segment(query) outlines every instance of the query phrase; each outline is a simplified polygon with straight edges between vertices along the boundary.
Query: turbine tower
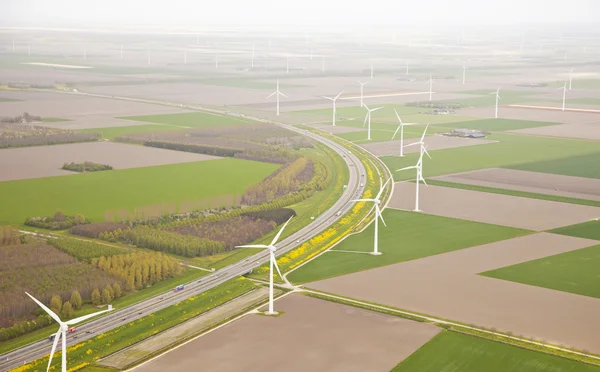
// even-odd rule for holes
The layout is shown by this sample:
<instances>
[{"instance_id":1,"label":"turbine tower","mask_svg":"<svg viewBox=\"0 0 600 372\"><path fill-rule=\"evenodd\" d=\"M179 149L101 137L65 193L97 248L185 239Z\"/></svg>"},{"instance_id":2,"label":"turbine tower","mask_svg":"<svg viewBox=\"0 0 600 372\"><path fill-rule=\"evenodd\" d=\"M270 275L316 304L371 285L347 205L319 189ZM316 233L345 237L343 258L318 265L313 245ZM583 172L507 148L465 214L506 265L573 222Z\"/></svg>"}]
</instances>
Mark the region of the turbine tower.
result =
<instances>
[{"instance_id":1,"label":"turbine tower","mask_svg":"<svg viewBox=\"0 0 600 372\"><path fill-rule=\"evenodd\" d=\"M276 91L271 94L267 97L267 99L271 98L274 95L276 95L276 107L277 105L276 111L276 115L279 116L279 111L280 113L279 106L279 97L280 95L286 98L288 98L287 96L279 91L279 80L277 80L277 86Z\"/></svg>"},{"instance_id":2,"label":"turbine tower","mask_svg":"<svg viewBox=\"0 0 600 372\"><path fill-rule=\"evenodd\" d=\"M572 77L574 69L575 68L572 68L569 73L569 89L567 90L571 91L572 87Z\"/></svg>"},{"instance_id":3,"label":"turbine tower","mask_svg":"<svg viewBox=\"0 0 600 372\"><path fill-rule=\"evenodd\" d=\"M251 63L251 68L254 69L255 50L255 45L253 42L252 46L252 50Z\"/></svg>"},{"instance_id":4,"label":"turbine tower","mask_svg":"<svg viewBox=\"0 0 600 372\"><path fill-rule=\"evenodd\" d=\"M364 106L363 99L363 88L366 83L367 82L363 82L359 81L358 82L360 85L360 106L362 107Z\"/></svg>"},{"instance_id":5,"label":"turbine tower","mask_svg":"<svg viewBox=\"0 0 600 372\"><path fill-rule=\"evenodd\" d=\"M392 137L391 140L393 140L398 132L399 130L400 132L400 157L404 157L403 150L404 144L403 146L404 134L404 126L407 125L412 125L417 123L403 123L399 115L396 110L395 108L394 111L399 122L399 125Z\"/></svg>"},{"instance_id":6,"label":"turbine tower","mask_svg":"<svg viewBox=\"0 0 600 372\"><path fill-rule=\"evenodd\" d=\"M70 325L73 325L98 315L112 310L112 305L109 305L107 310L100 311L64 322L59 317L59 316L27 292L24 292L34 301L49 315L59 324L59 331L54 335L54 340L49 357L49 361L47 371L49 371L52 362L52 358L60 338L62 337L62 372L67 372L67 344L66 337Z\"/></svg>"},{"instance_id":7,"label":"turbine tower","mask_svg":"<svg viewBox=\"0 0 600 372\"><path fill-rule=\"evenodd\" d=\"M416 169L417 173L416 180L415 208L414 211L419 212L419 183L422 181L427 187L427 183L423 177L423 157L425 153L431 160L431 157L427 151L424 140L428 126L427 126L424 131L419 142L415 142L406 146L419 145L420 147L420 155L418 161L416 165L403 168L396 170L397 172L406 170L411 169Z\"/></svg>"},{"instance_id":8,"label":"turbine tower","mask_svg":"<svg viewBox=\"0 0 600 372\"><path fill-rule=\"evenodd\" d=\"M465 85L466 79L466 72L467 68L466 64L463 64L462 69L462 84Z\"/></svg>"},{"instance_id":9,"label":"turbine tower","mask_svg":"<svg viewBox=\"0 0 600 372\"><path fill-rule=\"evenodd\" d=\"M236 248L246 248L265 249L269 249L270 259L270 270L269 274L270 278L269 287L269 310L264 314L271 315L275 315L278 313L274 311L273 304L273 267L275 267L280 276L283 280L283 276L276 262L275 253L277 248L275 246L279 238L284 230L286 226L293 217L293 216L288 219L272 241L270 245L248 245L236 246Z\"/></svg>"},{"instance_id":10,"label":"turbine tower","mask_svg":"<svg viewBox=\"0 0 600 372\"><path fill-rule=\"evenodd\" d=\"M498 112L500 96L499 95L500 88L498 88L496 92L489 93L491 94L495 94L495 118L498 118Z\"/></svg>"},{"instance_id":11,"label":"turbine tower","mask_svg":"<svg viewBox=\"0 0 600 372\"><path fill-rule=\"evenodd\" d=\"M375 255L379 255L383 254L378 250L378 221L380 218L385 227L387 227L383 218L381 214L381 210L379 206L381 202L380 197L388 183L389 183L390 179L384 184L382 185L380 190L376 197L372 199L359 199L351 200L351 202L373 202L374 204L373 209L375 210L374 233L374 250L370 254Z\"/></svg>"},{"instance_id":12,"label":"turbine tower","mask_svg":"<svg viewBox=\"0 0 600 372\"><path fill-rule=\"evenodd\" d=\"M430 74L430 79L425 83L429 83L429 101L432 101L433 91L433 86L434 80L433 82L432 74Z\"/></svg>"},{"instance_id":13,"label":"turbine tower","mask_svg":"<svg viewBox=\"0 0 600 372\"><path fill-rule=\"evenodd\" d=\"M409 62L407 59L406 64L406 73L404 74L408 75L409 73Z\"/></svg>"},{"instance_id":14,"label":"turbine tower","mask_svg":"<svg viewBox=\"0 0 600 372\"><path fill-rule=\"evenodd\" d=\"M373 63L371 63L370 68L370 78L373 79L374 75Z\"/></svg>"},{"instance_id":15,"label":"turbine tower","mask_svg":"<svg viewBox=\"0 0 600 372\"><path fill-rule=\"evenodd\" d=\"M343 92L342 90L338 95L332 98L333 97L330 97L322 96L322 98L332 101L333 105L333 111L332 122L332 126L335 126L336 114L336 102Z\"/></svg>"},{"instance_id":16,"label":"turbine tower","mask_svg":"<svg viewBox=\"0 0 600 372\"><path fill-rule=\"evenodd\" d=\"M371 113L378 110L384 108L382 107L375 108L373 109L369 109L367 105L365 104L362 106L367 110L367 114L364 121L363 126L363 128L368 121L368 136L367 140L371 140Z\"/></svg>"},{"instance_id":17,"label":"turbine tower","mask_svg":"<svg viewBox=\"0 0 600 372\"><path fill-rule=\"evenodd\" d=\"M563 92L562 109L562 111L565 111L566 105L566 94L568 89L567 88L567 83L565 82L564 86L560 88L556 89L559 90L561 90L562 88Z\"/></svg>"}]
</instances>

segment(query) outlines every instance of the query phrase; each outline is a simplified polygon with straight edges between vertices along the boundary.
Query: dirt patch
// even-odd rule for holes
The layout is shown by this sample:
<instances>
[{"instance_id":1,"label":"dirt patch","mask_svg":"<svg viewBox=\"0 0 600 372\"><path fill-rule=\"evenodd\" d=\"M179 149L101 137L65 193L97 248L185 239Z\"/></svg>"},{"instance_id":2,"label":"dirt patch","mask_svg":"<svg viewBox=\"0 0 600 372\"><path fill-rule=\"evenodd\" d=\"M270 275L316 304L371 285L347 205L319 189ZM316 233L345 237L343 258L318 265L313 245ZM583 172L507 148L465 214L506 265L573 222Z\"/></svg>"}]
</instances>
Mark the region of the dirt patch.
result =
<instances>
[{"instance_id":1,"label":"dirt patch","mask_svg":"<svg viewBox=\"0 0 600 372\"><path fill-rule=\"evenodd\" d=\"M182 340L190 337L227 319L233 314L239 313L254 306L258 305L268 298L268 288L264 287L258 289L197 317L193 319L134 345L133 347L118 352L99 362L100 365L122 369L151 354L159 351Z\"/></svg>"},{"instance_id":2,"label":"dirt patch","mask_svg":"<svg viewBox=\"0 0 600 372\"><path fill-rule=\"evenodd\" d=\"M515 190L527 192L553 195L600 201L600 180L595 179L551 174L499 168L492 168L450 175L435 177L433 179L450 182L496 188Z\"/></svg>"},{"instance_id":3,"label":"dirt patch","mask_svg":"<svg viewBox=\"0 0 600 372\"><path fill-rule=\"evenodd\" d=\"M454 137L450 137L439 135L433 135L425 137L425 141L428 151L477 145L492 143L497 141ZM399 155L400 143L399 139L394 141L360 144L360 146L371 152L376 156ZM418 146L405 148L405 153L418 152L419 150ZM420 138L412 138L410 139L405 139L404 144L405 146L412 143L418 142Z\"/></svg>"},{"instance_id":4,"label":"dirt patch","mask_svg":"<svg viewBox=\"0 0 600 372\"><path fill-rule=\"evenodd\" d=\"M439 328L429 324L425 324L299 295L292 294L276 302L276 309L284 313L277 317L258 315L249 315L168 353L136 369L141 372L176 371L191 371L201 365L205 370L218 371L257 371L278 368L287 371L388 371L428 341L439 332Z\"/></svg>"},{"instance_id":5,"label":"dirt patch","mask_svg":"<svg viewBox=\"0 0 600 372\"><path fill-rule=\"evenodd\" d=\"M512 227L538 231L547 230L588 221L594 218L600 217L600 208L535 199L442 187L420 185L420 208L424 213ZM409 210L414 209L415 184L408 182L397 182L395 186L394 193L388 207Z\"/></svg>"},{"instance_id":6,"label":"dirt patch","mask_svg":"<svg viewBox=\"0 0 600 372\"><path fill-rule=\"evenodd\" d=\"M112 165L114 169L123 169L209 160L219 159L213 156L138 146L112 142L95 142L91 143L83 143L26 148L6 149L0 150L0 182L5 181L74 174L74 173L60 169L65 162L76 162L91 161L96 163Z\"/></svg>"},{"instance_id":7,"label":"dirt patch","mask_svg":"<svg viewBox=\"0 0 600 372\"><path fill-rule=\"evenodd\" d=\"M512 132L524 134L540 135L556 137L573 138L579 139L596 140L600 141L600 118L596 121L587 123L581 123L565 124L543 127L523 129L511 131Z\"/></svg>"},{"instance_id":8,"label":"dirt patch","mask_svg":"<svg viewBox=\"0 0 600 372\"><path fill-rule=\"evenodd\" d=\"M311 288L377 303L489 328L495 328L501 331L594 352L600 352L600 319L597 315L600 311L600 299L583 296L476 275L481 272L595 245L597 241L544 233L522 237L465 249L316 282L306 285ZM398 285L398 283L410 283L410 285Z\"/></svg>"}]
</instances>

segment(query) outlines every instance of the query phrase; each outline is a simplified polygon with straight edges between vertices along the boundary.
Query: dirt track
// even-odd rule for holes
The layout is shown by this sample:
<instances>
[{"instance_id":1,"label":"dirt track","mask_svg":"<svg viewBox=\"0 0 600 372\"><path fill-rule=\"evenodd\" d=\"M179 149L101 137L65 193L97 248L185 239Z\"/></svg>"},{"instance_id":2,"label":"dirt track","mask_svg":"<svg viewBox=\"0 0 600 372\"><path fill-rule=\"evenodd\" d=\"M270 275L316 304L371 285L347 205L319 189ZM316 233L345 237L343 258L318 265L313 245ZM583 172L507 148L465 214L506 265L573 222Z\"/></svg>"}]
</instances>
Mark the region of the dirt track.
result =
<instances>
[{"instance_id":1,"label":"dirt track","mask_svg":"<svg viewBox=\"0 0 600 372\"><path fill-rule=\"evenodd\" d=\"M170 352L136 369L136 372L188 371L197 370L200 365L202 370L223 372L232 371L265 371L270 370L293 371L342 371L347 372L388 371L428 341L439 332L439 328L429 324L419 323L300 295L292 294L276 302L276 310L284 313L278 317L269 317L261 315L249 315Z\"/></svg>"},{"instance_id":2,"label":"dirt track","mask_svg":"<svg viewBox=\"0 0 600 372\"><path fill-rule=\"evenodd\" d=\"M421 184L420 189L420 208L424 213L500 225L539 231L585 222L600 216L600 208L535 199L449 188L431 185L427 187ZM415 183L403 182L395 183L395 189L389 207L393 208L410 210L414 209Z\"/></svg>"},{"instance_id":3,"label":"dirt track","mask_svg":"<svg viewBox=\"0 0 600 372\"><path fill-rule=\"evenodd\" d=\"M200 161L217 159L219 158L207 155L197 154L111 142L93 142L89 143L83 143L10 149L0 149L0 182L5 181L73 174L77 173L60 169L65 162L77 162L90 161L110 165L115 169L122 169Z\"/></svg>"},{"instance_id":4,"label":"dirt track","mask_svg":"<svg viewBox=\"0 0 600 372\"><path fill-rule=\"evenodd\" d=\"M428 151L477 145L487 144L496 142L497 141L451 137L439 135L427 136L425 140ZM396 141L378 142L376 143L360 144L360 146L371 152L376 156L399 155L400 140L394 140ZM404 146L419 141L419 138L404 139ZM405 148L405 153L418 152L419 150L418 146L411 147Z\"/></svg>"},{"instance_id":5,"label":"dirt track","mask_svg":"<svg viewBox=\"0 0 600 372\"><path fill-rule=\"evenodd\" d=\"M578 295L481 276L477 273L599 244L597 241L545 233L531 235L447 253L307 284L307 287L371 302L387 305L457 321L499 330L589 351L600 353L600 317L600 299Z\"/></svg>"},{"instance_id":6,"label":"dirt track","mask_svg":"<svg viewBox=\"0 0 600 372\"><path fill-rule=\"evenodd\" d=\"M498 168L487 169L436 177L432 179L457 183L490 187L561 196L600 201L600 180L596 179L551 174L517 170Z\"/></svg>"}]
</instances>

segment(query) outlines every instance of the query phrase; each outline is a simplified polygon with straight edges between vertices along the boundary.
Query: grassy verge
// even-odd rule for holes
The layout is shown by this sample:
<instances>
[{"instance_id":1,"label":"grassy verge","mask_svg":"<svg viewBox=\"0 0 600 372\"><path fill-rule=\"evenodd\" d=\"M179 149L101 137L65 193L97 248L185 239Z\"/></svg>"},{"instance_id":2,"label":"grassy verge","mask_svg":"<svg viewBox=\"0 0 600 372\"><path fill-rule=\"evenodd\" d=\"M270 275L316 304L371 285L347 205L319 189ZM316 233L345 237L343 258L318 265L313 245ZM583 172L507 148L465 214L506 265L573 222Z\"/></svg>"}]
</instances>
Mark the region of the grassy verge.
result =
<instances>
[{"instance_id":1,"label":"grassy verge","mask_svg":"<svg viewBox=\"0 0 600 372\"><path fill-rule=\"evenodd\" d=\"M224 283L199 295L187 299L177 304L124 325L86 341L70 346L67 351L68 357L69 370L76 370L85 367L101 358L158 333L186 320L190 319L245 293L255 288L251 281L243 278L238 278ZM17 372L34 371L45 367L48 361L47 356L13 370ZM55 369L60 367L60 352L54 355L52 365Z\"/></svg>"},{"instance_id":2,"label":"grassy verge","mask_svg":"<svg viewBox=\"0 0 600 372\"><path fill-rule=\"evenodd\" d=\"M164 292L167 292L179 284L187 283L209 274L208 272L195 269L188 269L179 276L162 281L155 284L142 290L134 292L113 301L112 303L115 309L120 309L152 297ZM8 352L37 341L44 339L57 332L58 326L55 324L48 326L7 341L0 342L0 354ZM88 304L78 311L74 313L73 318L74 318L98 311L96 307ZM91 321L98 318L90 319Z\"/></svg>"},{"instance_id":3,"label":"grassy verge","mask_svg":"<svg viewBox=\"0 0 600 372\"><path fill-rule=\"evenodd\" d=\"M595 220L579 224L563 227L551 230L550 232L558 234L571 236L585 238L589 239L600 240L600 220Z\"/></svg>"},{"instance_id":4,"label":"grassy verge","mask_svg":"<svg viewBox=\"0 0 600 372\"><path fill-rule=\"evenodd\" d=\"M363 254L373 250L374 226L370 226L362 233L349 237L339 244L331 251L319 257L310 263L290 274L289 279L296 283L305 283L373 268L416 259L520 236L530 231L464 220L398 210L386 209L382 215L388 225L388 229L381 224L379 231L379 250L384 254L377 256ZM334 251L352 251L358 253L338 252Z\"/></svg>"},{"instance_id":5,"label":"grassy verge","mask_svg":"<svg viewBox=\"0 0 600 372\"><path fill-rule=\"evenodd\" d=\"M467 190L483 192L506 195L529 198L552 201L589 206L600 207L600 201L582 199L552 195L527 192L514 190L495 188L483 186L463 184L451 182L429 179L427 181L429 185L439 186Z\"/></svg>"},{"instance_id":6,"label":"grassy verge","mask_svg":"<svg viewBox=\"0 0 600 372\"><path fill-rule=\"evenodd\" d=\"M600 265L600 245L594 246L526 262L490 271L480 274L485 276L500 279L577 294L591 297L600 298L600 277L597 272Z\"/></svg>"}]
</instances>

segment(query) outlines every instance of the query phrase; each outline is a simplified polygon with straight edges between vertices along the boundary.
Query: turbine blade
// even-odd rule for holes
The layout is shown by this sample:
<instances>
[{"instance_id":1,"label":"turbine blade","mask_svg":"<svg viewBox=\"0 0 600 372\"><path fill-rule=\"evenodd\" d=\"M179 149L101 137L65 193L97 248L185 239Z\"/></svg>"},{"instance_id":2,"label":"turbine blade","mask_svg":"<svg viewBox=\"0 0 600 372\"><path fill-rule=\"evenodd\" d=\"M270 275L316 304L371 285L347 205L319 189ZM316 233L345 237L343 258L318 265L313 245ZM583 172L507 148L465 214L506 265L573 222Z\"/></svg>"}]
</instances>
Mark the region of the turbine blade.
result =
<instances>
[{"instance_id":1,"label":"turbine blade","mask_svg":"<svg viewBox=\"0 0 600 372\"><path fill-rule=\"evenodd\" d=\"M270 246L274 246L277 242L283 231L289 222L293 217L293 216L288 219L280 230L274 238L271 243Z\"/></svg>"},{"instance_id":2,"label":"turbine blade","mask_svg":"<svg viewBox=\"0 0 600 372\"><path fill-rule=\"evenodd\" d=\"M370 111L370 110L367 105L363 103L363 107L368 111Z\"/></svg>"},{"instance_id":3,"label":"turbine blade","mask_svg":"<svg viewBox=\"0 0 600 372\"><path fill-rule=\"evenodd\" d=\"M290 98L284 94L280 92L279 93L279 94L286 98Z\"/></svg>"},{"instance_id":4,"label":"turbine blade","mask_svg":"<svg viewBox=\"0 0 600 372\"><path fill-rule=\"evenodd\" d=\"M416 166L410 166L408 167L407 167L396 170L396 172L407 170L411 169L415 169L418 167Z\"/></svg>"},{"instance_id":5,"label":"turbine blade","mask_svg":"<svg viewBox=\"0 0 600 372\"><path fill-rule=\"evenodd\" d=\"M333 98L324 96L321 96L322 98L327 99L333 101Z\"/></svg>"},{"instance_id":6,"label":"turbine blade","mask_svg":"<svg viewBox=\"0 0 600 372\"><path fill-rule=\"evenodd\" d=\"M62 334L61 328L60 327L58 331L55 335L55 336L51 350L50 354L49 355L49 360L48 364L47 371L49 371L52 361L53 355L56 350L58 343Z\"/></svg>"},{"instance_id":7,"label":"turbine blade","mask_svg":"<svg viewBox=\"0 0 600 372\"><path fill-rule=\"evenodd\" d=\"M265 245L243 245L239 246L235 246L235 248L254 248L265 249L270 247L266 245Z\"/></svg>"},{"instance_id":8,"label":"turbine blade","mask_svg":"<svg viewBox=\"0 0 600 372\"><path fill-rule=\"evenodd\" d=\"M366 114L365 119L363 123L363 127L365 127L370 114L370 112L367 112L367 116Z\"/></svg>"},{"instance_id":9,"label":"turbine blade","mask_svg":"<svg viewBox=\"0 0 600 372\"><path fill-rule=\"evenodd\" d=\"M25 292L28 296L32 299L46 312L56 321L60 324L61 323L62 323L61 319L59 318L57 314L56 314L42 303L35 298L31 295L29 293Z\"/></svg>"},{"instance_id":10,"label":"turbine blade","mask_svg":"<svg viewBox=\"0 0 600 372\"><path fill-rule=\"evenodd\" d=\"M391 139L392 140L393 140L398 132L401 128L402 125L399 125L393 135Z\"/></svg>"},{"instance_id":11,"label":"turbine blade","mask_svg":"<svg viewBox=\"0 0 600 372\"><path fill-rule=\"evenodd\" d=\"M426 148L424 148L424 152L431 160L432 158L428 152Z\"/></svg>"},{"instance_id":12,"label":"turbine blade","mask_svg":"<svg viewBox=\"0 0 600 372\"><path fill-rule=\"evenodd\" d=\"M344 91L342 90L335 98L334 100L337 100L341 95Z\"/></svg>"},{"instance_id":13,"label":"turbine blade","mask_svg":"<svg viewBox=\"0 0 600 372\"><path fill-rule=\"evenodd\" d=\"M381 220L385 227L387 227L387 226L379 208L378 204L376 207L378 216Z\"/></svg>"},{"instance_id":14,"label":"turbine blade","mask_svg":"<svg viewBox=\"0 0 600 372\"><path fill-rule=\"evenodd\" d=\"M424 138L426 134L429 124L427 124L425 129L421 137L420 142L423 143Z\"/></svg>"},{"instance_id":15,"label":"turbine blade","mask_svg":"<svg viewBox=\"0 0 600 372\"><path fill-rule=\"evenodd\" d=\"M396 110L395 108L394 111L399 122L402 127L403 123L399 115Z\"/></svg>"},{"instance_id":16,"label":"turbine blade","mask_svg":"<svg viewBox=\"0 0 600 372\"><path fill-rule=\"evenodd\" d=\"M388 179L385 184L382 185L380 190L375 199L378 200L379 200L379 198L383 192L388 183L389 183L390 179Z\"/></svg>"},{"instance_id":17,"label":"turbine blade","mask_svg":"<svg viewBox=\"0 0 600 372\"><path fill-rule=\"evenodd\" d=\"M64 322L68 325L73 325L88 319L96 316L103 313L110 311L111 310L104 310L102 311L101 311L90 314Z\"/></svg>"},{"instance_id":18,"label":"turbine blade","mask_svg":"<svg viewBox=\"0 0 600 372\"><path fill-rule=\"evenodd\" d=\"M375 208L376 204L375 203L369 212L356 224L359 225L371 214L371 213Z\"/></svg>"},{"instance_id":19,"label":"turbine blade","mask_svg":"<svg viewBox=\"0 0 600 372\"><path fill-rule=\"evenodd\" d=\"M375 108L369 111L373 112L381 109L384 107L377 107L379 108Z\"/></svg>"},{"instance_id":20,"label":"turbine blade","mask_svg":"<svg viewBox=\"0 0 600 372\"><path fill-rule=\"evenodd\" d=\"M417 145L421 145L423 143L421 142L413 142L415 143L411 143L407 145L402 146L404 147L408 147Z\"/></svg>"},{"instance_id":21,"label":"turbine blade","mask_svg":"<svg viewBox=\"0 0 600 372\"><path fill-rule=\"evenodd\" d=\"M267 98L268 99L272 97L274 95L278 93L277 91L275 92L274 92L265 98Z\"/></svg>"},{"instance_id":22,"label":"turbine blade","mask_svg":"<svg viewBox=\"0 0 600 372\"><path fill-rule=\"evenodd\" d=\"M421 176L420 178L423 183L427 186L428 186L428 185L423 177Z\"/></svg>"},{"instance_id":23,"label":"turbine blade","mask_svg":"<svg viewBox=\"0 0 600 372\"><path fill-rule=\"evenodd\" d=\"M273 251L271 251L270 254L271 254L271 258L273 262L273 264L277 271L281 279L283 280L283 276L277 264L276 259L276 258Z\"/></svg>"}]
</instances>

